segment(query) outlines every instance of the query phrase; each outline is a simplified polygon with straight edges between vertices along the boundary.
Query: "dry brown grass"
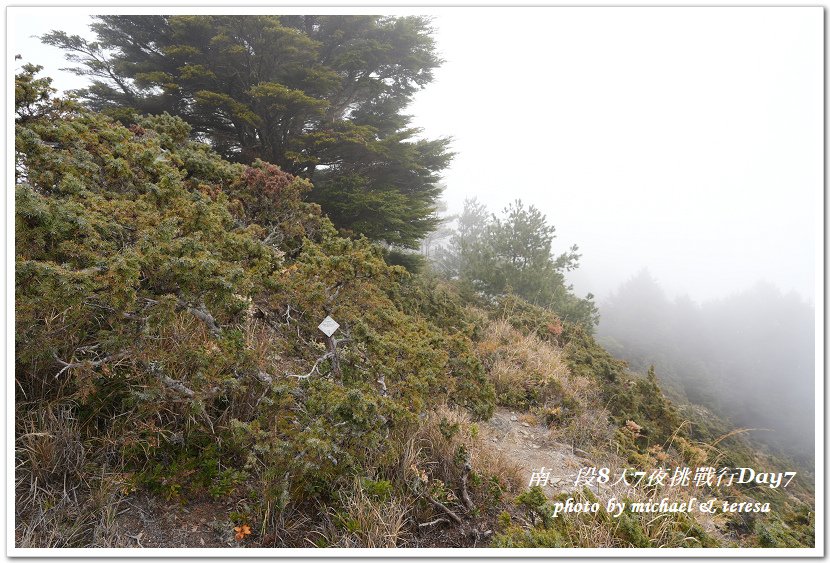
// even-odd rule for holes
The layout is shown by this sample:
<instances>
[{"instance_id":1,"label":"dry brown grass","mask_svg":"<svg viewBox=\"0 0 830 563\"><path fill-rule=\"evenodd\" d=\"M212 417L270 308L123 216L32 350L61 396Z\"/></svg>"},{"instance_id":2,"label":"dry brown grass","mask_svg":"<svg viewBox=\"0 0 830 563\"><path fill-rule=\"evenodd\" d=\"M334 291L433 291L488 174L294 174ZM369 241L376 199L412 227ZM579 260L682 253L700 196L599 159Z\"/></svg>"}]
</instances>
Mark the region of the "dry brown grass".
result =
<instances>
[{"instance_id":1,"label":"dry brown grass","mask_svg":"<svg viewBox=\"0 0 830 563\"><path fill-rule=\"evenodd\" d=\"M401 546L408 536L405 530L411 508L410 500L391 496L385 499L372 498L362 487L360 479L355 479L350 490L341 495L341 505L339 509L328 507L321 510L322 517L310 541L315 545L330 547L392 548Z\"/></svg>"},{"instance_id":2,"label":"dry brown grass","mask_svg":"<svg viewBox=\"0 0 830 563\"><path fill-rule=\"evenodd\" d=\"M614 430L610 422L610 412L602 406L601 392L597 385L586 378L577 376L568 380L566 387L567 395L573 406L568 416L565 416L561 423L551 425L552 436L556 439L570 445L574 448L585 449L603 450L607 449L614 435Z\"/></svg>"},{"instance_id":3,"label":"dry brown grass","mask_svg":"<svg viewBox=\"0 0 830 563\"><path fill-rule=\"evenodd\" d=\"M104 443L92 459L78 423L68 405L55 405L46 403L38 409L27 409L25 405L18 405L16 420L17 434L15 449L15 524L16 546L24 548L83 547L119 547L121 542L115 530L115 520L123 498L123 480L121 472L109 469L106 462L107 447ZM96 467L96 472L90 472L90 467Z\"/></svg>"},{"instance_id":4,"label":"dry brown grass","mask_svg":"<svg viewBox=\"0 0 830 563\"><path fill-rule=\"evenodd\" d=\"M505 320L498 320L489 323L484 332L486 337L478 344L477 351L484 360L497 391L523 385L529 381L536 385L543 386L554 381L562 382L567 380L569 373L562 350L543 341L534 334L524 335L513 327Z\"/></svg>"},{"instance_id":5,"label":"dry brown grass","mask_svg":"<svg viewBox=\"0 0 830 563\"><path fill-rule=\"evenodd\" d=\"M16 446L16 458L19 464L18 469L25 473L32 483L44 484L62 479L66 477L74 478L81 474L86 458L86 452L82 442L78 425L68 406L57 407L47 404L41 409L32 411L28 418L18 421L18 434Z\"/></svg>"},{"instance_id":6,"label":"dry brown grass","mask_svg":"<svg viewBox=\"0 0 830 563\"><path fill-rule=\"evenodd\" d=\"M522 414L520 420L535 425L540 417L544 417L551 428L553 437L576 448L584 449L594 446L602 448L608 444L613 435L613 430L608 422L610 413L601 406L600 391L595 383L585 377L572 375L568 368L563 350L555 344L541 339L534 334L525 335L511 326L506 320L495 320L486 327L484 339L478 344L477 352L484 362L499 398L515 399L518 390L529 389L535 393L537 405L532 413ZM508 402L507 406L516 406Z\"/></svg>"},{"instance_id":7,"label":"dry brown grass","mask_svg":"<svg viewBox=\"0 0 830 563\"><path fill-rule=\"evenodd\" d=\"M474 471L497 479L505 488L508 493L520 491L524 484L520 468L516 463L491 447L490 443L484 440L477 426L465 411L444 405L430 412L422 422L409 448L412 450L416 448L422 452L423 467L432 478L440 480L452 487L457 487L463 471L463 457L467 457L470 461ZM474 502L476 495L471 491Z\"/></svg>"},{"instance_id":8,"label":"dry brown grass","mask_svg":"<svg viewBox=\"0 0 830 563\"><path fill-rule=\"evenodd\" d=\"M526 413L519 416L518 419L520 421L531 425L532 427L540 423L539 419L535 414Z\"/></svg>"},{"instance_id":9,"label":"dry brown grass","mask_svg":"<svg viewBox=\"0 0 830 563\"><path fill-rule=\"evenodd\" d=\"M587 548L602 548L627 547L613 534L613 528L606 525L597 518L595 518L588 525L576 526L571 530L570 539L574 547Z\"/></svg>"}]
</instances>

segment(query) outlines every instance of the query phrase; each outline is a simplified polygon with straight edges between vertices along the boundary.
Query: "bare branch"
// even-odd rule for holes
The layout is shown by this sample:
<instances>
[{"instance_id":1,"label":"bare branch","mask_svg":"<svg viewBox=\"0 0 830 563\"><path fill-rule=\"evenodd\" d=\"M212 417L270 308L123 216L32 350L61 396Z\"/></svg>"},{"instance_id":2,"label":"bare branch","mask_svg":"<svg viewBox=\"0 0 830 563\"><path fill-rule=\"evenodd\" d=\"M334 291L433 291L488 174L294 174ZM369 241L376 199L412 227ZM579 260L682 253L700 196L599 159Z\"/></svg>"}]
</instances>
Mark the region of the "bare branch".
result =
<instances>
[{"instance_id":1,"label":"bare branch","mask_svg":"<svg viewBox=\"0 0 830 563\"><path fill-rule=\"evenodd\" d=\"M107 363L125 358L129 354L125 351L122 351L103 358L98 360L88 360L77 362L67 362L60 359L55 351L52 349L52 356L59 364L63 366L61 370L55 375L55 378L59 377L63 372L68 370L86 366L91 367L99 367Z\"/></svg>"},{"instance_id":2,"label":"bare branch","mask_svg":"<svg viewBox=\"0 0 830 563\"><path fill-rule=\"evenodd\" d=\"M341 371L339 361L338 345L353 341L349 335L341 339L334 338L334 336L326 337L326 342L327 352L318 357L311 369L308 373L302 375L298 374L285 374L289 377L294 377L298 379L307 379L316 373L322 375L319 370L319 365L326 360L332 360L332 367L331 371L338 379L341 375ZM298 329L298 337L299 335L299 327Z\"/></svg>"},{"instance_id":3,"label":"bare branch","mask_svg":"<svg viewBox=\"0 0 830 563\"><path fill-rule=\"evenodd\" d=\"M272 244L278 246L282 241L284 237L283 232L280 226L276 226L271 229L269 233L263 241L264 244Z\"/></svg>"},{"instance_id":4,"label":"bare branch","mask_svg":"<svg viewBox=\"0 0 830 563\"><path fill-rule=\"evenodd\" d=\"M440 509L446 513L456 524L461 525L463 524L462 519L454 512L445 505L439 501L426 494L423 496L434 506Z\"/></svg>"},{"instance_id":5,"label":"bare branch","mask_svg":"<svg viewBox=\"0 0 830 563\"><path fill-rule=\"evenodd\" d=\"M461 479L461 497L464 504L468 511L472 512L475 508L469 496L467 488L468 477L472 469L471 463L468 459L464 465L463 471Z\"/></svg>"},{"instance_id":6,"label":"bare branch","mask_svg":"<svg viewBox=\"0 0 830 563\"><path fill-rule=\"evenodd\" d=\"M324 361L330 358L334 357L334 352L329 351L324 354L317 359L311 369L308 373L304 375L290 374L285 374L289 377L294 377L298 379L307 379L315 373L320 374L319 369L319 364Z\"/></svg>"},{"instance_id":7,"label":"bare branch","mask_svg":"<svg viewBox=\"0 0 830 563\"><path fill-rule=\"evenodd\" d=\"M181 382L177 380L174 380L168 376L161 374L160 377L161 381L169 388L189 398L193 398L195 396L195 392L187 387Z\"/></svg>"},{"instance_id":8,"label":"bare branch","mask_svg":"<svg viewBox=\"0 0 830 563\"><path fill-rule=\"evenodd\" d=\"M443 523L448 524L451 522L446 518L440 517L436 519L428 522L420 523L418 525L419 528L424 528Z\"/></svg>"},{"instance_id":9,"label":"bare branch","mask_svg":"<svg viewBox=\"0 0 830 563\"><path fill-rule=\"evenodd\" d=\"M189 398L193 398L195 396L195 392L184 385L181 381L175 380L163 373L157 362L150 362L148 366L151 372L155 374L162 382L165 386Z\"/></svg>"},{"instance_id":10,"label":"bare branch","mask_svg":"<svg viewBox=\"0 0 830 563\"><path fill-rule=\"evenodd\" d=\"M333 303L336 299L344 283L345 282L340 281L325 289L326 296L326 300L329 305Z\"/></svg>"},{"instance_id":11,"label":"bare branch","mask_svg":"<svg viewBox=\"0 0 830 563\"><path fill-rule=\"evenodd\" d=\"M222 331L221 327L217 324L215 319L208 311L203 303L199 303L196 307L178 297L178 304L207 325L211 332L215 337L219 337L221 335Z\"/></svg>"}]
</instances>

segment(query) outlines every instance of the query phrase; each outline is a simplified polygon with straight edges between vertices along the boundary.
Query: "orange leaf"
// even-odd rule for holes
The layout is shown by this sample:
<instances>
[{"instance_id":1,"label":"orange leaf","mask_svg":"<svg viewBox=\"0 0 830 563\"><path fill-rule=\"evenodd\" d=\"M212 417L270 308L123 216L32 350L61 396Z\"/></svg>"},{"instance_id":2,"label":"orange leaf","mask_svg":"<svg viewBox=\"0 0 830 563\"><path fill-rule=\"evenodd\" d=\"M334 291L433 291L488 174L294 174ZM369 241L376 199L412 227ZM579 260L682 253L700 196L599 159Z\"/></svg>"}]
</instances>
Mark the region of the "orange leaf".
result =
<instances>
[{"instance_id":1,"label":"orange leaf","mask_svg":"<svg viewBox=\"0 0 830 563\"><path fill-rule=\"evenodd\" d=\"M250 528L247 524L243 524L240 526L234 527L234 531L236 532L235 537L236 541L241 541L248 535L252 533Z\"/></svg>"}]
</instances>

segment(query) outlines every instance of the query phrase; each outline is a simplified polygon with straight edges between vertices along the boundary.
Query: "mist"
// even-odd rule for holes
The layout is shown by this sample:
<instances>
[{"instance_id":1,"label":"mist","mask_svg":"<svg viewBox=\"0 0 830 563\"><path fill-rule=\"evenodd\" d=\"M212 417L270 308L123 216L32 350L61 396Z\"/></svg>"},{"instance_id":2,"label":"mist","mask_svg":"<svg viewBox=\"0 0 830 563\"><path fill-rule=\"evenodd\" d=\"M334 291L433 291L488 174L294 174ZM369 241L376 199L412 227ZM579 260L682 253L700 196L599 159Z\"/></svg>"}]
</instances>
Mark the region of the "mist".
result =
<instances>
[{"instance_id":1,"label":"mist","mask_svg":"<svg viewBox=\"0 0 830 563\"><path fill-rule=\"evenodd\" d=\"M451 137L455 158L443 175L446 214L460 214L465 200L473 197L496 213L517 198L539 208L556 229L552 252L557 255L578 244L579 267L563 274L578 296L595 295L602 321L598 331L624 347L617 351L642 367L664 355L672 360L657 371L690 399L741 412L761 411L764 399L786 397L793 416L757 420L757 424L776 426L777 436L794 437L802 451L812 442L803 429L811 417L816 300L820 299L823 209L823 8L674 8L420 8L417 12L432 14L435 42L444 61L431 84L416 95L408 112L424 138ZM19 19L10 29L10 42L25 61L42 65L60 92L85 85L84 79L58 70L68 65L59 49L43 45L34 35L56 28L90 37L85 10L57 8ZM643 311L619 305L623 286L645 266L660 285L647 298L667 318L653 318L649 329ZM648 342L647 333L660 334L665 323L699 327L670 342ZM696 378L708 378L715 396L695 396ZM785 328L762 335L756 331L779 324ZM626 339L629 328L638 338Z\"/></svg>"},{"instance_id":2,"label":"mist","mask_svg":"<svg viewBox=\"0 0 830 563\"><path fill-rule=\"evenodd\" d=\"M437 48L444 61L430 85L417 93L407 112L424 138L451 137L455 158L443 175L448 213L460 213L464 200L475 197L492 210L499 210L518 197L542 210L556 229L560 251L577 244L582 255L580 268L567 276L578 294L594 293L600 300L646 265L670 296L688 295L701 302L745 290L761 279L814 303L820 274L823 177L823 8L672 8L422 8L416 11L431 14ZM60 70L68 65L59 49L42 44L35 36L56 28L91 38L89 10L56 8L18 17L10 31L10 42L25 61L42 65L60 92L85 86L85 78Z\"/></svg>"},{"instance_id":3,"label":"mist","mask_svg":"<svg viewBox=\"0 0 830 563\"><path fill-rule=\"evenodd\" d=\"M437 40L446 60L433 83L413 104L414 122L431 135L452 135L457 156L445 176L449 213L459 213L465 198L473 197L496 212L518 197L538 207L556 227L553 253L579 245L580 266L565 275L577 295L595 294L601 320L597 331L610 351L644 373L651 364L675 398L706 406L739 426L758 428L749 437L805 459L812 459L815 427L815 304L821 300L823 161L822 11L709 8L483 10L442 13L434 19Z\"/></svg>"},{"instance_id":4,"label":"mist","mask_svg":"<svg viewBox=\"0 0 830 563\"><path fill-rule=\"evenodd\" d=\"M14 550L103 547L210 548L692 548L785 548L818 554L822 482L821 373L823 354L824 10L815 8L314 8L189 8L154 8L8 8L8 52L14 56L14 177L12 242L14 363L9 356L9 443L14 437Z\"/></svg>"},{"instance_id":5,"label":"mist","mask_svg":"<svg viewBox=\"0 0 830 563\"><path fill-rule=\"evenodd\" d=\"M697 303L686 296L670 300L648 270L642 270L600 303L601 319L598 329L599 339L610 352L627 361L632 369L644 373L652 365L666 392L675 400L704 406L739 427L752 428L748 437L771 446L780 452L812 461L815 435L814 308L793 292L785 294L771 284L760 282L745 290L720 299Z\"/></svg>"},{"instance_id":6,"label":"mist","mask_svg":"<svg viewBox=\"0 0 830 563\"><path fill-rule=\"evenodd\" d=\"M433 83L419 94L410 110L426 137L451 136L457 156L445 174L449 211L457 213L471 196L496 211L517 197L540 208L556 227L561 250L577 243L582 254L581 268L568 275L578 293L603 297L647 265L671 296L686 294L699 301L722 297L766 280L787 292L794 290L807 300L813 300L822 204L823 122L822 9L670 8L562 8L510 10L494 9L439 11L434 20L438 46L445 60Z\"/></svg>"}]
</instances>

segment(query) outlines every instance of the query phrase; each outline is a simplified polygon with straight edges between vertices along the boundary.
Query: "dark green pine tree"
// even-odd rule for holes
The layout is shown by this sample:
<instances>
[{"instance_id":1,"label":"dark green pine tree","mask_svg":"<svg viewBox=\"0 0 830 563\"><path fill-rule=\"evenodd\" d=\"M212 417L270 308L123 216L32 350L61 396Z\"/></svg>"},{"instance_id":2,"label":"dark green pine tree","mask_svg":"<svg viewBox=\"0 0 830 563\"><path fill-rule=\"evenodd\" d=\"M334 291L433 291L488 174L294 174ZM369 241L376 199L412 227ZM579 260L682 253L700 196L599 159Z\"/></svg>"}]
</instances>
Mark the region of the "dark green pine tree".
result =
<instances>
[{"instance_id":1,"label":"dark green pine tree","mask_svg":"<svg viewBox=\"0 0 830 563\"><path fill-rule=\"evenodd\" d=\"M410 248L436 226L435 206L441 190L438 184L439 174L450 162L449 139L424 140L415 138L419 131L409 126L409 117L403 113L414 93L433 80L433 70L440 64L427 18L416 17L352 16L97 16L91 27L98 37L94 42L56 30L42 37L43 42L60 47L77 66L74 72L92 77L92 85L79 92L93 109L108 112L124 122L131 122L137 114L159 114L165 112L184 118L193 128L194 137L210 143L223 157L248 164L258 158L279 165L283 170L310 179L316 188L309 194L344 232Z\"/></svg>"}]
</instances>

